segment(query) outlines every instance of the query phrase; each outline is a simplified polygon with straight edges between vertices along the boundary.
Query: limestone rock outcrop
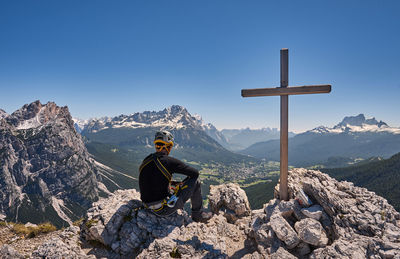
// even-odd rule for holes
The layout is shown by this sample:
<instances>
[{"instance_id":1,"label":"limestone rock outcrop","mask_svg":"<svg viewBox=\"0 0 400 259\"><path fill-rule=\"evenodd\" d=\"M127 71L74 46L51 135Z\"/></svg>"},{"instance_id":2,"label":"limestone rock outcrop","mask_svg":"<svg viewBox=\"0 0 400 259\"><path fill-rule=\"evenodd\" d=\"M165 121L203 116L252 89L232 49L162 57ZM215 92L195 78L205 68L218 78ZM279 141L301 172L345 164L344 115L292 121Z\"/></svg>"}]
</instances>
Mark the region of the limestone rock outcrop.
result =
<instances>
[{"instance_id":1,"label":"limestone rock outcrop","mask_svg":"<svg viewBox=\"0 0 400 259\"><path fill-rule=\"evenodd\" d=\"M227 219L230 223L234 223L237 219L251 215L250 205L246 194L243 189L242 190L238 184L230 183L216 186L210 185L210 192L208 197L210 206L212 212L217 213L222 212Z\"/></svg>"},{"instance_id":2,"label":"limestone rock outcrop","mask_svg":"<svg viewBox=\"0 0 400 259\"><path fill-rule=\"evenodd\" d=\"M62 232L56 237L45 243L39 246L33 253L31 257L36 259L43 258L48 258L46 259L55 258L77 258L81 259L86 258L90 258L95 259L96 256L88 254L81 248L79 232L79 227L71 226L66 229Z\"/></svg>"},{"instance_id":3,"label":"limestone rock outcrop","mask_svg":"<svg viewBox=\"0 0 400 259\"><path fill-rule=\"evenodd\" d=\"M0 258L8 258L19 259L23 259L24 257L19 253L11 246L6 244L7 245L3 245L0 249Z\"/></svg>"},{"instance_id":4,"label":"limestone rock outcrop","mask_svg":"<svg viewBox=\"0 0 400 259\"><path fill-rule=\"evenodd\" d=\"M81 226L83 236L85 240L97 242L105 246L110 248L111 253L126 257L136 256L142 250L150 245L155 239L159 239L165 237L178 228L187 224L190 219L185 211L180 211L168 217L159 217L142 207L142 203L139 199L140 195L135 189L130 190L121 190L117 191L108 199L102 199L95 203L93 207L89 209L87 218Z\"/></svg>"},{"instance_id":5,"label":"limestone rock outcrop","mask_svg":"<svg viewBox=\"0 0 400 259\"><path fill-rule=\"evenodd\" d=\"M139 199L140 195L136 190L119 190L107 199L102 199L95 203L93 207L89 209L87 218L81 226L81 235L86 240L98 242L110 248L110 256L126 258L137 256L139 258L168 258L169 254L198 258L225 258L243 250L237 254L244 255L248 252L255 252L255 248L247 240L246 231L249 232L250 217L243 218L245 214L250 214L250 208L247 213L242 212L235 216L236 224L229 223L223 213L216 215L206 224L193 222L186 211L179 211L175 214L164 218L156 216L148 210L143 208ZM236 185L233 189L237 191L235 200L224 199L223 203L243 207L243 201L248 203L246 194ZM233 188L231 185L222 185L218 187L222 194ZM211 198L210 204L216 205Z\"/></svg>"},{"instance_id":6,"label":"limestone rock outcrop","mask_svg":"<svg viewBox=\"0 0 400 259\"><path fill-rule=\"evenodd\" d=\"M316 248L308 257L313 258L386 258L400 257L400 214L383 198L364 188L356 187L350 182L339 182L325 174L318 171L302 169L293 169L289 175L289 197L294 199L299 191L303 190L315 204L319 204L323 209L321 217L318 222L311 211L316 211L320 209L310 208L307 212L303 209L298 211L297 205L292 208L289 217L287 208L280 211L289 219L296 221L294 227L298 232L299 238ZM304 222L303 216L309 217L308 224ZM283 201L276 208L282 207ZM267 205L266 211L272 210ZM296 252L289 251L298 256ZM277 195L278 186L275 190Z\"/></svg>"},{"instance_id":7,"label":"limestone rock outcrop","mask_svg":"<svg viewBox=\"0 0 400 259\"><path fill-rule=\"evenodd\" d=\"M52 102L45 104L36 101L20 109L9 115L0 111L0 213L0 217L12 221L41 223L46 221L50 221L59 227L71 224L76 219L83 215L92 202L96 200L102 192L99 186L95 167L85 147L81 136L75 131L72 119L67 107L60 107Z\"/></svg>"},{"instance_id":8,"label":"limestone rock outcrop","mask_svg":"<svg viewBox=\"0 0 400 259\"><path fill-rule=\"evenodd\" d=\"M318 171L302 169L293 169L289 175L290 201L282 201L276 198L265 204L263 209L250 211L242 214L240 209L234 216L235 221L226 213L228 205L246 208L246 199L237 186L226 184L213 187L213 192L210 198L210 207L214 208L214 215L207 224L193 222L184 210L168 217L160 218L141 206L138 192L134 190L118 190L108 198L101 199L93 205L80 228L80 237L74 229L67 229L56 239L42 245L34 252L33 257L47 256L51 258L72 255L77 259L97 255L94 248L87 252L83 246L71 245L78 242L95 244L102 247L103 257L112 258L244 258L377 258L400 258L400 215L386 200L363 188L356 187L347 182L339 182ZM301 189L314 204L307 208L301 206L296 197ZM2 247L4 251L15 252L7 247ZM53 249L59 249L61 253L55 254ZM231 206L229 215L236 211Z\"/></svg>"},{"instance_id":9,"label":"limestone rock outcrop","mask_svg":"<svg viewBox=\"0 0 400 259\"><path fill-rule=\"evenodd\" d=\"M211 187L209 198L210 207L215 214L211 220L206 224L192 222L185 211L169 218L159 218L140 208L139 194L132 191L123 200L120 195L128 191L119 191L114 198L106 199L98 204L96 209L89 211L88 221L98 218L100 223L94 223L92 227L98 229L91 237L111 247L112 253L122 257L134 254L140 258L166 258L175 256L197 258L226 258L230 257L261 258L279 258L283 256L296 258L347 257L367 256L377 255L376 259L400 255L400 232L399 225L400 215L386 200L363 188L355 187L350 183L337 181L322 172L303 169L293 169L289 175L289 183L290 201L282 201L274 198L260 210L251 211L245 193L235 184L225 184ZM309 208L301 206L295 196L302 189L314 204ZM113 209L106 214L107 207ZM106 215L115 210L111 217ZM82 233L90 233L90 229Z\"/></svg>"}]
</instances>

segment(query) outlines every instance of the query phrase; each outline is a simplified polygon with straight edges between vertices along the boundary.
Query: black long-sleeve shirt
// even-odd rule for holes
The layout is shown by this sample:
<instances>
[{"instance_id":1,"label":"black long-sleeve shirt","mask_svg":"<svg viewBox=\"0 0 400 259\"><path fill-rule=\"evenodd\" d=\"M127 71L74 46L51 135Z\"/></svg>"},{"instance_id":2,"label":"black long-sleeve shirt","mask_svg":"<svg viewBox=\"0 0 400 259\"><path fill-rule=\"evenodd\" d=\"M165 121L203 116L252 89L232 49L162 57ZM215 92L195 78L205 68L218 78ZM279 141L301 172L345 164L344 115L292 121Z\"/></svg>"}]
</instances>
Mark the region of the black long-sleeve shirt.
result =
<instances>
[{"instance_id":1,"label":"black long-sleeve shirt","mask_svg":"<svg viewBox=\"0 0 400 259\"><path fill-rule=\"evenodd\" d=\"M141 200L145 203L149 203L158 201L162 200L169 195L169 181L157 167L153 161L144 166L139 175L139 185L141 196ZM194 168L187 165L181 161L177 159L160 152L155 153L156 157L160 160L161 164L168 170L171 175L174 173L182 174L192 178L196 178L199 176L199 172ZM154 154L151 154L142 161L146 161Z\"/></svg>"}]
</instances>

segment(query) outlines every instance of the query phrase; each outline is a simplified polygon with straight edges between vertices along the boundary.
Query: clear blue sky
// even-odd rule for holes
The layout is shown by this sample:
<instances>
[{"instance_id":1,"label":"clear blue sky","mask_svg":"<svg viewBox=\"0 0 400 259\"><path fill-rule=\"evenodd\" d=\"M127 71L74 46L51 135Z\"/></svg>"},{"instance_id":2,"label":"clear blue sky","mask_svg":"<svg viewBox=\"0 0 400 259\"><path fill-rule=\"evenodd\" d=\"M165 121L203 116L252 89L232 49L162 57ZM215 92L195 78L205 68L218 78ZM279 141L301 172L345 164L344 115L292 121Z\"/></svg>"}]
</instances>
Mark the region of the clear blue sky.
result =
<instances>
[{"instance_id":1,"label":"clear blue sky","mask_svg":"<svg viewBox=\"0 0 400 259\"><path fill-rule=\"evenodd\" d=\"M363 113L394 126L400 127L400 1L252 1L221 0L213 1L164 0L160 1L40 1L0 1L0 108L10 113L24 105L38 99L43 103L53 101L62 106L67 105L74 117L85 118L128 114L150 110L157 111L174 104L185 106L193 114L200 114L206 122L211 122L218 128L242 128L279 127L279 97L241 98L241 88L279 87L279 49L289 47L289 85L332 84L332 93L289 97L289 131L307 130L320 125L333 126L345 116Z\"/></svg>"}]
</instances>

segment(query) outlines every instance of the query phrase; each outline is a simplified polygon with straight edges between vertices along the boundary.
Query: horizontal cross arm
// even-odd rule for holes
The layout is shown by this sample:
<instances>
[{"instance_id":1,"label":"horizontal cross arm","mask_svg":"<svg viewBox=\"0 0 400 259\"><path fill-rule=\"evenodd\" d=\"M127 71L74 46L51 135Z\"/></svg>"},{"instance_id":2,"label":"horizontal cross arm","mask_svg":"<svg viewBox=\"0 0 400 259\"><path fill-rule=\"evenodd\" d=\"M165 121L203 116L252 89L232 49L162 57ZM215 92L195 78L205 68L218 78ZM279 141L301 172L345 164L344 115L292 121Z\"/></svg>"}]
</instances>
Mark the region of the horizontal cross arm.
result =
<instances>
[{"instance_id":1,"label":"horizontal cross arm","mask_svg":"<svg viewBox=\"0 0 400 259\"><path fill-rule=\"evenodd\" d=\"M310 94L327 93L331 92L331 85L311 85L307 86L303 86L285 87L267 88L247 89L242 89L241 93L242 97L247 97L268 96L272 96L291 95Z\"/></svg>"}]
</instances>

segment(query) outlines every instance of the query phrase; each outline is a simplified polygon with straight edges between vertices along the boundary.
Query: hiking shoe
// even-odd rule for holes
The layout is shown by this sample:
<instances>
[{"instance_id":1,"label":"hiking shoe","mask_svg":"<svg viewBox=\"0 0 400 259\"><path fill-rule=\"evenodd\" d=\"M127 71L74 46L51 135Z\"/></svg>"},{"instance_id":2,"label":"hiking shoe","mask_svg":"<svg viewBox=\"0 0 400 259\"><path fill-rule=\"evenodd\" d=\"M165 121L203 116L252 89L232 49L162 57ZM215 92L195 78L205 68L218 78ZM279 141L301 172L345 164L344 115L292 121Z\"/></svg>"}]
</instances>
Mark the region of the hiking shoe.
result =
<instances>
[{"instance_id":1,"label":"hiking shoe","mask_svg":"<svg viewBox=\"0 0 400 259\"><path fill-rule=\"evenodd\" d=\"M212 214L211 212L203 212L205 211L199 212L193 212L192 210L192 216L191 216L193 221L198 222L207 223L209 219L211 219L213 215Z\"/></svg>"}]
</instances>

